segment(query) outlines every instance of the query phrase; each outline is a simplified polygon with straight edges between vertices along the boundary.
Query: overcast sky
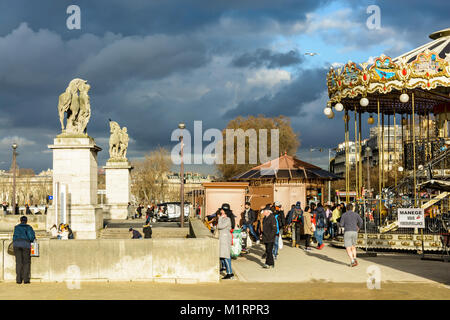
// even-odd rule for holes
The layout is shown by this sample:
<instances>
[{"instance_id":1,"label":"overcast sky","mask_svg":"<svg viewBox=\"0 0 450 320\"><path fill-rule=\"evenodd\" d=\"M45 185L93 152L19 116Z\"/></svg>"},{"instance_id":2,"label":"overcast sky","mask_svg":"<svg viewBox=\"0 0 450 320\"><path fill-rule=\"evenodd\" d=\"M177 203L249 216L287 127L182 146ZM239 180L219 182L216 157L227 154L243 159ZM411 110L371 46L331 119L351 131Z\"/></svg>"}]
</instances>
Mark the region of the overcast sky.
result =
<instances>
[{"instance_id":1,"label":"overcast sky","mask_svg":"<svg viewBox=\"0 0 450 320\"><path fill-rule=\"evenodd\" d=\"M170 141L171 132L181 120L191 130L195 120L203 120L203 129L214 128L223 129L229 120L238 115L289 116L294 130L300 134L301 144L298 157L327 167L328 152L309 153L311 147L331 148L344 139L342 115L338 114L332 121L322 114L327 101L326 74L330 65L349 61L364 62L383 53L394 57L430 41L428 34L449 27L450 1L360 1L226 0L176 0L84 0L41 0L37 1L15 0L0 2L0 169L8 169L11 164L11 142L19 143L19 167L32 168L37 172L52 167L52 153L47 147L60 132L57 104L58 98L73 78L84 78L91 86L90 92L92 115L87 131L104 150L99 154L99 166L104 165L108 157L109 118L127 127L131 139L128 154L130 160L136 159L160 145L172 148L175 143ZM68 30L66 22L68 5L77 4L81 10L81 30ZM381 8L381 29L372 30L367 27L367 7L374 4ZM195 168L210 173L213 167ZM306 56L305 52L318 52L317 56Z\"/></svg>"}]
</instances>

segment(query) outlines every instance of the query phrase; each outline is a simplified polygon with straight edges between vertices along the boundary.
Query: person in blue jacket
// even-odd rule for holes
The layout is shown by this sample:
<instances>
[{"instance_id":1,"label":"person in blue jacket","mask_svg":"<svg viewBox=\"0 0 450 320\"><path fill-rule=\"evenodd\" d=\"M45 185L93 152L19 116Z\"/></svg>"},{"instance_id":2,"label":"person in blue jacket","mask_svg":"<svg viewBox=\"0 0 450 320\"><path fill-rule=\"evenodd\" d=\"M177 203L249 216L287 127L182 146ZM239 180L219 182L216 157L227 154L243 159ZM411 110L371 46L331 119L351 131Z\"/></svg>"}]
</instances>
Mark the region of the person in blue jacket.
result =
<instances>
[{"instance_id":1,"label":"person in blue jacket","mask_svg":"<svg viewBox=\"0 0 450 320\"><path fill-rule=\"evenodd\" d=\"M22 282L26 284L30 284L31 262L31 244L35 239L35 233L32 227L27 224L27 217L23 215L20 219L20 224L16 225L14 229L13 239L13 243L14 251L16 262L16 280L17 284L21 284Z\"/></svg>"}]
</instances>

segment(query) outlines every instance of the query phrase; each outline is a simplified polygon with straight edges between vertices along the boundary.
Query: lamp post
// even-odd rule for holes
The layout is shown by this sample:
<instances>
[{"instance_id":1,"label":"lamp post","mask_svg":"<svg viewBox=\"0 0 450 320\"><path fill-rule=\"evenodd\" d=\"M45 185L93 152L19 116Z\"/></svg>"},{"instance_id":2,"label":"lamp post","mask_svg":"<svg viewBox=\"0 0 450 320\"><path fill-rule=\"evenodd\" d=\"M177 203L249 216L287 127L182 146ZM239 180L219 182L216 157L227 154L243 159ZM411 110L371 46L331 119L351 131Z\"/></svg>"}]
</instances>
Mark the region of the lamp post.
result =
<instances>
[{"instance_id":1,"label":"lamp post","mask_svg":"<svg viewBox=\"0 0 450 320\"><path fill-rule=\"evenodd\" d=\"M13 166L13 185L12 204L12 214L15 214L16 210L16 157L17 153L16 150L18 146L15 142L12 144L13 154L12 164Z\"/></svg>"},{"instance_id":2,"label":"lamp post","mask_svg":"<svg viewBox=\"0 0 450 320\"><path fill-rule=\"evenodd\" d=\"M180 219L181 219L180 223L180 227L183 228L184 226L184 164L183 143L183 131L185 127L185 123L179 123L178 127L181 131L180 140L180 155L181 159L180 168L180 183L181 181L180 188L180 207L181 205L180 212Z\"/></svg>"},{"instance_id":3,"label":"lamp post","mask_svg":"<svg viewBox=\"0 0 450 320\"><path fill-rule=\"evenodd\" d=\"M371 189L370 182L370 164L371 148L368 146L365 151L366 159L367 157L367 189L369 193Z\"/></svg>"}]
</instances>

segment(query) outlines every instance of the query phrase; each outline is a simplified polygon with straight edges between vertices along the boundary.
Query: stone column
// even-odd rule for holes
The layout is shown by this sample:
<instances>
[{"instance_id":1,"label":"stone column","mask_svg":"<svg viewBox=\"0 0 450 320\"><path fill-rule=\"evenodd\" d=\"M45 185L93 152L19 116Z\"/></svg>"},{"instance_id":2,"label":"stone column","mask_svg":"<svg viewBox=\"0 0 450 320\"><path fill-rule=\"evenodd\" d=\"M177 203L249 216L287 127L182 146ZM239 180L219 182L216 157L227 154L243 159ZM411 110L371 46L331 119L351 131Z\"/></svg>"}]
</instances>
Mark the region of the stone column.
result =
<instances>
[{"instance_id":1,"label":"stone column","mask_svg":"<svg viewBox=\"0 0 450 320\"><path fill-rule=\"evenodd\" d=\"M97 176L98 172L97 153L103 149L96 145L94 139L84 134L61 134L54 139L54 144L48 146L53 152L53 184L57 183L67 186L67 221L74 233L76 239L96 239L100 231L103 227L103 214L102 209L97 202ZM47 231L55 223L57 212L52 208L48 211L47 222Z\"/></svg>"},{"instance_id":2,"label":"stone column","mask_svg":"<svg viewBox=\"0 0 450 320\"><path fill-rule=\"evenodd\" d=\"M106 182L106 195L105 208L107 212L104 218L115 219L127 219L127 208L128 204L131 200L131 171L133 168L128 161L125 159L114 160L116 159L111 159L107 161L105 168Z\"/></svg>"}]
</instances>

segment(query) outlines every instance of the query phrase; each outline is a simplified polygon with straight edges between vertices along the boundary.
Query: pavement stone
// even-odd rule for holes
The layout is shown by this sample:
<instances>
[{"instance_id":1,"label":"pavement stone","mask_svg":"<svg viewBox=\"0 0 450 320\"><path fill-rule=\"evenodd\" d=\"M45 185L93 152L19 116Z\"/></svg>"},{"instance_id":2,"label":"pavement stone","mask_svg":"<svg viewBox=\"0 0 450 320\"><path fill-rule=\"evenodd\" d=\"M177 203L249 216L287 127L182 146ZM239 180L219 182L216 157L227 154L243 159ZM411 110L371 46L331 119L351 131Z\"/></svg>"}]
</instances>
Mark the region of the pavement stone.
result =
<instances>
[{"instance_id":1,"label":"pavement stone","mask_svg":"<svg viewBox=\"0 0 450 320\"><path fill-rule=\"evenodd\" d=\"M367 268L379 268L381 282L398 282L437 283L444 285L450 285L450 264L446 262L421 260L419 255L396 253L381 253L376 257L364 257L358 258L358 267L349 267L350 262L345 249L334 247L327 243L322 250L313 249L309 253L300 248L293 248L288 241L284 241L284 247L279 252L274 269L262 269L264 261L261 257L264 252L264 245L254 245L250 248L249 253L243 255L232 261L232 267L241 282L265 282L274 283L297 282L318 282L353 283L366 283L370 276Z\"/></svg>"}]
</instances>

